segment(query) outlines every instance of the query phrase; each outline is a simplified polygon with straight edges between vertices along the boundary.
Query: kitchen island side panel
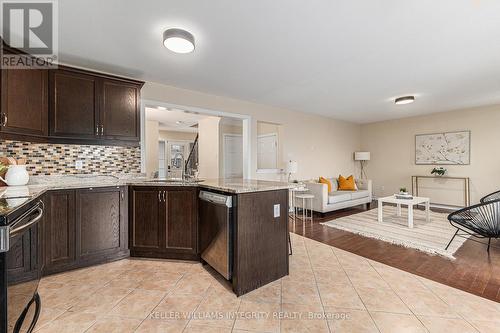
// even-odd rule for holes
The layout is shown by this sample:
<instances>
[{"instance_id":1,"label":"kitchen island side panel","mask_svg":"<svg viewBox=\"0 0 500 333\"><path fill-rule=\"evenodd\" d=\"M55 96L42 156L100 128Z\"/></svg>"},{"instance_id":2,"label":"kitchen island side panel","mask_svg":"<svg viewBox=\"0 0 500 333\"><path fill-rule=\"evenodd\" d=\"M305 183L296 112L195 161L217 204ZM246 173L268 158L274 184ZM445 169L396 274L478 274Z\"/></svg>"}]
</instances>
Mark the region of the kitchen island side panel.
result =
<instances>
[{"instance_id":1,"label":"kitchen island side panel","mask_svg":"<svg viewBox=\"0 0 500 333\"><path fill-rule=\"evenodd\" d=\"M272 191L238 194L237 198L235 232L233 282L233 289L238 296L242 295L285 276L289 274L288 241L288 189ZM274 207L279 204L279 216L275 218Z\"/></svg>"}]
</instances>

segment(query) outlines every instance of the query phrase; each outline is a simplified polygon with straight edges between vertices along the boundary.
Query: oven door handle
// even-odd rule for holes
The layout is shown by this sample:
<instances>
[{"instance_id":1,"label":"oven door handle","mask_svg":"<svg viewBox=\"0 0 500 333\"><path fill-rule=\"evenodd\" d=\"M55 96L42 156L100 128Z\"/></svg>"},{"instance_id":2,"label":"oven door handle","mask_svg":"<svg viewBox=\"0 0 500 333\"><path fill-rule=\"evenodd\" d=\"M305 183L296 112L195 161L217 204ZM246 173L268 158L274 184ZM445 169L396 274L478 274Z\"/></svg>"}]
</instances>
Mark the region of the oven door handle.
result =
<instances>
[{"instance_id":1,"label":"oven door handle","mask_svg":"<svg viewBox=\"0 0 500 333\"><path fill-rule=\"evenodd\" d=\"M37 216L32 219L27 223L22 225L22 226L15 228L11 228L9 233L10 237L14 236L17 234L30 227L39 221L43 216L44 211L42 207L35 208L38 212Z\"/></svg>"}]
</instances>

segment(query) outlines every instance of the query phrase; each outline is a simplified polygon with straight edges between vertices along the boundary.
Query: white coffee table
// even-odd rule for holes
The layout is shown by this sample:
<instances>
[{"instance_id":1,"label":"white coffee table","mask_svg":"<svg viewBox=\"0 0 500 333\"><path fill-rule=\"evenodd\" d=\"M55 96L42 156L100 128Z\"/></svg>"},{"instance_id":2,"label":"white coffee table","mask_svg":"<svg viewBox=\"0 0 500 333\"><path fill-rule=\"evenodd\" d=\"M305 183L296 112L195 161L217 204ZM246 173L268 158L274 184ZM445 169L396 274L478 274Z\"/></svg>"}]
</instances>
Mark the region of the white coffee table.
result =
<instances>
[{"instance_id":1,"label":"white coffee table","mask_svg":"<svg viewBox=\"0 0 500 333\"><path fill-rule=\"evenodd\" d=\"M387 196L389 197L378 198L378 221L383 223L383 203L391 203L397 205L397 215L401 217L401 206L404 205L408 206L408 227L413 229L413 206L420 204L425 204L426 216L426 221L430 223L430 199L425 197L413 197L413 199L399 199L394 196Z\"/></svg>"}]
</instances>

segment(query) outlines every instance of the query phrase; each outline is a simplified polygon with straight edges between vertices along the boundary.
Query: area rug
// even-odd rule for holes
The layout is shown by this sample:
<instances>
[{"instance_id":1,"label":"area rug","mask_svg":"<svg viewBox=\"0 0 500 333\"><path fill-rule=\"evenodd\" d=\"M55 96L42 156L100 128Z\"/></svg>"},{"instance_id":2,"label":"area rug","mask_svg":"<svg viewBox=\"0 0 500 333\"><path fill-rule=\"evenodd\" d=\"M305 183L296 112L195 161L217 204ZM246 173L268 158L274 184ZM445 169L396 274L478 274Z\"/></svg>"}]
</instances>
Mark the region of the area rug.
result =
<instances>
[{"instance_id":1,"label":"area rug","mask_svg":"<svg viewBox=\"0 0 500 333\"><path fill-rule=\"evenodd\" d=\"M453 236L456 230L447 220L447 214L432 212L430 214L430 222L426 222L425 211L414 209L414 229L408 228L407 215L407 210L404 206L402 209L402 216L398 217L396 213L396 207L392 206L384 206L384 222L380 223L377 219L377 209L375 209L322 223L323 225L392 243L415 249L432 254L437 254L451 259L455 259L453 255L461 246L466 241L467 237L455 237L448 250L444 249Z\"/></svg>"}]
</instances>

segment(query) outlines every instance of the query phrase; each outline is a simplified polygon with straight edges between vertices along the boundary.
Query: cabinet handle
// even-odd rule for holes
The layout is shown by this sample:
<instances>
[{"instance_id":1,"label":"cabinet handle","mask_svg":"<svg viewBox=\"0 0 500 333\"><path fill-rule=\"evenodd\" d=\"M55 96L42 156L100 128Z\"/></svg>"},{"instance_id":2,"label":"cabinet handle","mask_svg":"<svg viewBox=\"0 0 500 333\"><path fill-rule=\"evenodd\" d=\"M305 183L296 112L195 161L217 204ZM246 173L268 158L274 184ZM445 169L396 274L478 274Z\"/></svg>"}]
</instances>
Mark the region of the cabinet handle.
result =
<instances>
[{"instance_id":1,"label":"cabinet handle","mask_svg":"<svg viewBox=\"0 0 500 333\"><path fill-rule=\"evenodd\" d=\"M162 201L161 196L161 191L158 191L158 201L161 202Z\"/></svg>"},{"instance_id":2,"label":"cabinet handle","mask_svg":"<svg viewBox=\"0 0 500 333\"><path fill-rule=\"evenodd\" d=\"M5 113L2 113L1 116L1 126L6 126L7 124L8 117L7 116Z\"/></svg>"},{"instance_id":3,"label":"cabinet handle","mask_svg":"<svg viewBox=\"0 0 500 333\"><path fill-rule=\"evenodd\" d=\"M104 134L104 126L103 125L99 126L101 127L101 136L105 135Z\"/></svg>"},{"instance_id":4,"label":"cabinet handle","mask_svg":"<svg viewBox=\"0 0 500 333\"><path fill-rule=\"evenodd\" d=\"M100 135L99 132L99 125L96 125L96 135L100 136L98 135Z\"/></svg>"},{"instance_id":5,"label":"cabinet handle","mask_svg":"<svg viewBox=\"0 0 500 333\"><path fill-rule=\"evenodd\" d=\"M163 202L166 202L166 191L163 191Z\"/></svg>"},{"instance_id":6,"label":"cabinet handle","mask_svg":"<svg viewBox=\"0 0 500 333\"><path fill-rule=\"evenodd\" d=\"M124 198L124 192L123 191L119 192L121 193L121 200L125 199Z\"/></svg>"}]
</instances>

